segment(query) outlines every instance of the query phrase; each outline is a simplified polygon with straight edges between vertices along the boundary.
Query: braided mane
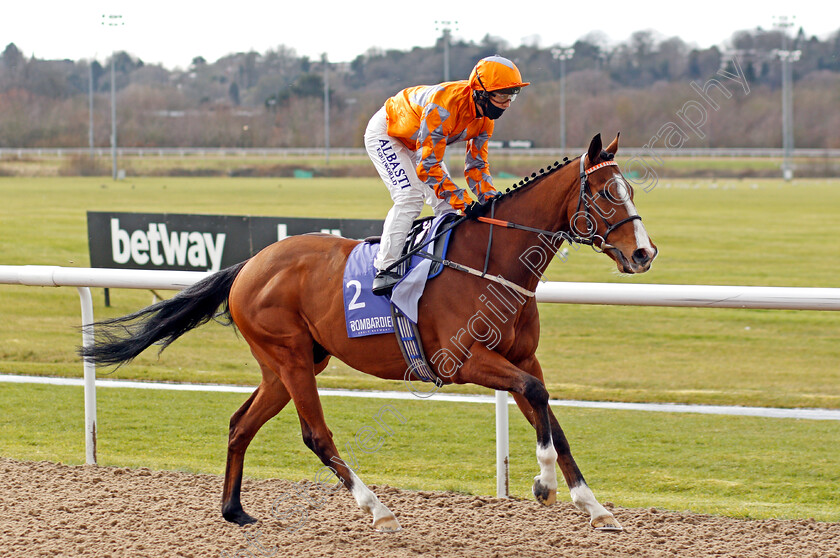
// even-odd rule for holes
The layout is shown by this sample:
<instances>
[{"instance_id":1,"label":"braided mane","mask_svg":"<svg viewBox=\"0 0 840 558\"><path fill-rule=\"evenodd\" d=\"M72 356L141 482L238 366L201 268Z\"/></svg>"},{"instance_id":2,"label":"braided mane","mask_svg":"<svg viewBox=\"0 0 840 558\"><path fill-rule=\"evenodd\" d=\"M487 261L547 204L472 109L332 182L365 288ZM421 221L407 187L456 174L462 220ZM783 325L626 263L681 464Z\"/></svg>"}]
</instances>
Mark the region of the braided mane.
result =
<instances>
[{"instance_id":1,"label":"braided mane","mask_svg":"<svg viewBox=\"0 0 840 558\"><path fill-rule=\"evenodd\" d=\"M511 185L511 187L507 189L497 197L498 201L511 196L523 188L532 184L550 175L571 163L571 161L568 157L564 157L563 162L556 161L546 169L547 168L540 168L538 172L534 172Z\"/></svg>"},{"instance_id":2,"label":"braided mane","mask_svg":"<svg viewBox=\"0 0 840 558\"><path fill-rule=\"evenodd\" d=\"M556 161L547 168L540 168L538 172L534 172L515 183L509 188L505 189L504 193L500 193L497 199L500 200L511 196L521 189L532 184L537 181L542 179L550 175L571 163L571 161L568 157L564 157L562 162ZM614 154L602 150L598 158L603 161L613 160Z\"/></svg>"}]
</instances>

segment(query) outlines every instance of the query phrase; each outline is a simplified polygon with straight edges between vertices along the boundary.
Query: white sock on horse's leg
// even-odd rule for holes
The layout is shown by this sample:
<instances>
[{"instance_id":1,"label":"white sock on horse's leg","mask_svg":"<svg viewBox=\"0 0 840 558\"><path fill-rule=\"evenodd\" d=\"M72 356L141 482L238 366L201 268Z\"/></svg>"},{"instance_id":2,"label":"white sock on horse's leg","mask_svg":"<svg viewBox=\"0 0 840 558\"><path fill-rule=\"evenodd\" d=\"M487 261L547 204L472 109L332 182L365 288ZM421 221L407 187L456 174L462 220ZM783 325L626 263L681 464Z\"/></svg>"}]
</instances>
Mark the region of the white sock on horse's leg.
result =
<instances>
[{"instance_id":1,"label":"white sock on horse's leg","mask_svg":"<svg viewBox=\"0 0 840 558\"><path fill-rule=\"evenodd\" d=\"M570 489L571 498L576 507L585 512L590 514L590 525L595 528L601 530L623 530L620 524L611 513L599 503L591 490L585 482L581 483Z\"/></svg>"},{"instance_id":2,"label":"white sock on horse's leg","mask_svg":"<svg viewBox=\"0 0 840 558\"><path fill-rule=\"evenodd\" d=\"M538 441L536 452L537 460L540 467L540 474L535 477L534 481L533 492L537 500L545 505L551 505L556 501L557 479L555 466L557 458L557 453L550 438L547 446L541 446Z\"/></svg>"},{"instance_id":3,"label":"white sock on horse's leg","mask_svg":"<svg viewBox=\"0 0 840 558\"><path fill-rule=\"evenodd\" d=\"M386 532L393 532L400 531L401 527L396 517L361 480L351 469L352 488L350 489L360 508L364 511L372 514L373 518L373 526L376 530Z\"/></svg>"}]
</instances>

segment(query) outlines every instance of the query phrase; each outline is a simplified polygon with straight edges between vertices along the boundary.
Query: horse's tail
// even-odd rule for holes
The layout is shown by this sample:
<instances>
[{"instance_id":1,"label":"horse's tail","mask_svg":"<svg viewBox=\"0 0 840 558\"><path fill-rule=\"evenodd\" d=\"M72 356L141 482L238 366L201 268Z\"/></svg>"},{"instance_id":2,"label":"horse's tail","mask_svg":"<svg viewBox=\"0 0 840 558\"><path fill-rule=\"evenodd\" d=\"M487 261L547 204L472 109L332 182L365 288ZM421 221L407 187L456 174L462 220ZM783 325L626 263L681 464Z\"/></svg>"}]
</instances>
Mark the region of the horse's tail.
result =
<instances>
[{"instance_id":1,"label":"horse's tail","mask_svg":"<svg viewBox=\"0 0 840 558\"><path fill-rule=\"evenodd\" d=\"M227 319L227 326L232 323L228 306L228 298L233 282L246 262L242 262L207 277L167 300L161 301L132 314L99 322L93 324L94 342L91 346L80 348L78 352L87 361L100 366L121 365L130 361L151 345L157 343L161 345L160 352L185 333L215 318Z\"/></svg>"}]
</instances>

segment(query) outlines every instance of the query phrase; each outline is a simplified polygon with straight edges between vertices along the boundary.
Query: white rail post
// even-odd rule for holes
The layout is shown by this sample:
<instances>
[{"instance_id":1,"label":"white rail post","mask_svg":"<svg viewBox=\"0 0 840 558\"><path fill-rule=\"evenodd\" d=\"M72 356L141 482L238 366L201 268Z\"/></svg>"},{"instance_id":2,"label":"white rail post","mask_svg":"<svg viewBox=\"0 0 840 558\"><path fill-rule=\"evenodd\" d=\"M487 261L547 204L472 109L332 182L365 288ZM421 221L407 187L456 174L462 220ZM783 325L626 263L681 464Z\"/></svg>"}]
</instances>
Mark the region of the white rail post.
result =
<instances>
[{"instance_id":1,"label":"white rail post","mask_svg":"<svg viewBox=\"0 0 840 558\"><path fill-rule=\"evenodd\" d=\"M496 456L497 472L496 477L497 497L504 498L509 497L509 440L508 417L508 393L505 391L495 391L496 399Z\"/></svg>"},{"instance_id":2,"label":"white rail post","mask_svg":"<svg viewBox=\"0 0 840 558\"><path fill-rule=\"evenodd\" d=\"M85 419L85 436L86 464L97 464L96 443L97 428L96 413L96 387L95 383L96 375L94 364L84 359L84 397ZM93 345L94 339L92 322L94 322L92 296L89 287L77 287L81 303L82 325L82 334L83 346L87 348Z\"/></svg>"}]
</instances>

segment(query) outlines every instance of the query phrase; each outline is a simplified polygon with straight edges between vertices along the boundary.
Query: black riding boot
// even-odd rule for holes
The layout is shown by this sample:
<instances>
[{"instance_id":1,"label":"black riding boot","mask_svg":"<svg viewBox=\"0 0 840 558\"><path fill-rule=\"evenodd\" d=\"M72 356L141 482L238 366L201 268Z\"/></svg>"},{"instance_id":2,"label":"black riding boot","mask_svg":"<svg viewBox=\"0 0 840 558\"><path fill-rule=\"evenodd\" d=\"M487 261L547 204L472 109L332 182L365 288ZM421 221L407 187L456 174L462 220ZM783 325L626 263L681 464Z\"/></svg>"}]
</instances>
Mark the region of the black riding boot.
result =
<instances>
[{"instance_id":1,"label":"black riding boot","mask_svg":"<svg viewBox=\"0 0 840 558\"><path fill-rule=\"evenodd\" d=\"M397 282L401 279L400 275L393 271L379 271L374 278L372 285L372 293L379 296L388 294Z\"/></svg>"}]
</instances>

